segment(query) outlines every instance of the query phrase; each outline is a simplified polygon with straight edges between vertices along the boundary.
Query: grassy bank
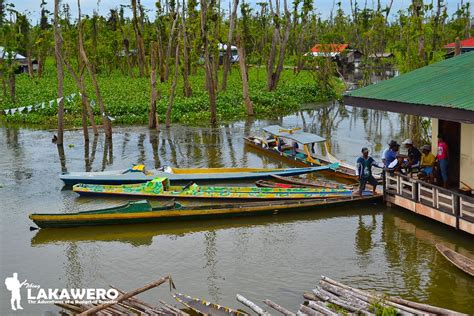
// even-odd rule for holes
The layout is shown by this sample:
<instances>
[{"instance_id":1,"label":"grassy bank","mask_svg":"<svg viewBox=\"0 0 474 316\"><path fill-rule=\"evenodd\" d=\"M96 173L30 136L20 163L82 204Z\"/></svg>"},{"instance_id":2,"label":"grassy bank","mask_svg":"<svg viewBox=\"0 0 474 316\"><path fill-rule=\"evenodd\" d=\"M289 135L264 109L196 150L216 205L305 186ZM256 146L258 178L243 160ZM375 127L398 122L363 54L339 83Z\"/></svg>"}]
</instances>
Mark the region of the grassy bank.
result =
<instances>
[{"instance_id":1,"label":"grassy bank","mask_svg":"<svg viewBox=\"0 0 474 316\"><path fill-rule=\"evenodd\" d=\"M249 72L250 92L257 117L273 117L295 111L301 104L328 100L333 96L321 95L311 74L307 70L295 75L291 69L283 71L278 89L274 92L266 92L266 72L264 68L251 68ZM117 71L110 74L99 74L98 78L103 98L111 116L116 119L115 124L146 124L150 99L150 86L148 78L130 78ZM190 77L193 94L192 98L184 98L182 91L182 77L179 78L176 97L172 113L172 121L194 125L207 125L209 121L209 109L208 96L204 86L204 71L200 69ZM18 75L16 83L17 103L13 104L9 98L3 98L0 103L0 110L32 105L51 100L57 98L57 84L54 64L49 60L46 73L41 79L31 79L25 74ZM220 122L240 119L246 116L245 107L242 102L242 89L239 69L234 65L229 80L227 90L218 93L217 104L218 119ZM2 110L1 120L5 122L35 124L53 126L57 125L57 105L52 108L39 109L28 113L17 113L13 115L5 115ZM73 102L65 104L65 123L67 127L80 126L80 99L76 98ZM171 81L167 83L159 83L158 87L161 98L158 102L158 110L161 122L164 122ZM68 95L78 91L71 77L66 72L64 94ZM96 105L95 109L97 122L101 119ZM94 96L91 85L88 81L89 95Z\"/></svg>"}]
</instances>

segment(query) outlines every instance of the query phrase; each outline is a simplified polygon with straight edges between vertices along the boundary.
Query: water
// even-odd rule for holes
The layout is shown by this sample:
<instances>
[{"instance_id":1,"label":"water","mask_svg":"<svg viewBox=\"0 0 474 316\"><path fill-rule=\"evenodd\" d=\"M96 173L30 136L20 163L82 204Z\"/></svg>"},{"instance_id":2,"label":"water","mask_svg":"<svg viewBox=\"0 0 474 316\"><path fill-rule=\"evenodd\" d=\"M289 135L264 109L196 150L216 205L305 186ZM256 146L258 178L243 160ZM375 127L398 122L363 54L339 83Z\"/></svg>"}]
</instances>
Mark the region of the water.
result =
<instances>
[{"instance_id":1,"label":"water","mask_svg":"<svg viewBox=\"0 0 474 316\"><path fill-rule=\"evenodd\" d=\"M0 247L0 271L3 279L18 271L20 281L27 280L46 288L106 287L110 284L129 291L168 274L172 276L179 291L233 307L243 307L234 298L239 293L258 303L267 298L295 311L303 300L302 293L315 287L322 274L360 288L372 289L414 300L467 312L474 312L474 280L450 264L435 250L435 243L442 242L462 253L474 257L472 237L403 210L376 205L333 207L303 213L228 219L145 225L29 231L30 222L27 215L32 212L71 212L118 203L123 200L80 198L70 190L65 190L57 175L61 170L88 170L95 171L127 168L134 163L143 163L150 167L169 165L181 167L280 167L287 166L244 147L242 136L259 131L259 127L276 123L286 126L302 126L329 139L334 156L354 162L362 146L368 146L376 160L390 139L403 140L408 134L401 115L334 105L311 106L295 114L271 120L239 122L222 126L216 129L194 128L177 125L158 134L143 127L115 127L112 145L108 145L101 136L84 149L81 131L70 131L65 134L64 159L60 159L57 148L51 141L54 131L7 127L0 128ZM167 285L142 295L144 300L155 303L157 297L173 303ZM50 305L31 305L23 298L24 315L57 309ZM9 313L9 295L4 286L0 286L1 315Z\"/></svg>"}]
</instances>

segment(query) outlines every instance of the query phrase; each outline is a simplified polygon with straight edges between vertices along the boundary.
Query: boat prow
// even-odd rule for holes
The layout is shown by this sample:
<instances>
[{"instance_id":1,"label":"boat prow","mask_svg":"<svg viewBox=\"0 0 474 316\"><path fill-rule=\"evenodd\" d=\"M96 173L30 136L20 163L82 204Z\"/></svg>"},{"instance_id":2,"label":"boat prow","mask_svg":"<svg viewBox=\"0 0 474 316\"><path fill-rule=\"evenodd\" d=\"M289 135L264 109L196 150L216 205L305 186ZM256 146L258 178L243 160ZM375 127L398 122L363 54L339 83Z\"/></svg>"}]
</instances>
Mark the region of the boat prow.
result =
<instances>
[{"instance_id":1,"label":"boat prow","mask_svg":"<svg viewBox=\"0 0 474 316\"><path fill-rule=\"evenodd\" d=\"M449 261L458 268L468 274L474 277L474 260L467 257L449 248L442 244L438 243L436 246L437 250Z\"/></svg>"}]
</instances>

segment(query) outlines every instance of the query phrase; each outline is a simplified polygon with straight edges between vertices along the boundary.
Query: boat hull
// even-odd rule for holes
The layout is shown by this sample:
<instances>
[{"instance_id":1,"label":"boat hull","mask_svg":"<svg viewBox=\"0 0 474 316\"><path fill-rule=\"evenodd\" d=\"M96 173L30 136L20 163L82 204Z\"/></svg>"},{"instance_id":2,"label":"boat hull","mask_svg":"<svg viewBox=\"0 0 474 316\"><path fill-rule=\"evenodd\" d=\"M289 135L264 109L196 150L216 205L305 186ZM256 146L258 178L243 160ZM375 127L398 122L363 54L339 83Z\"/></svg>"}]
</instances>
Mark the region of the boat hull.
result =
<instances>
[{"instance_id":1,"label":"boat hull","mask_svg":"<svg viewBox=\"0 0 474 316\"><path fill-rule=\"evenodd\" d=\"M245 136L244 141L245 145L257 151L278 159L287 163L294 166L301 167L314 167L327 165L331 164L331 162L318 159L323 163L319 164L313 163L304 159L302 159L297 156L286 155L286 154L272 148L264 148L254 142L249 138ZM357 177L353 171L347 170L340 168L336 170L330 169L324 170L320 172L329 177L346 179L350 180L357 181Z\"/></svg>"},{"instance_id":2,"label":"boat hull","mask_svg":"<svg viewBox=\"0 0 474 316\"><path fill-rule=\"evenodd\" d=\"M381 199L382 195L374 195L376 196L350 197L323 199L258 202L212 206L185 207L180 209L174 209L117 214L90 214L86 215L82 214L31 214L30 219L41 228L62 228L84 226L114 225L150 223L155 223L173 221L211 219L219 218L273 214L288 212L294 212L314 210L323 207L351 203L363 202L376 199Z\"/></svg>"},{"instance_id":3,"label":"boat hull","mask_svg":"<svg viewBox=\"0 0 474 316\"><path fill-rule=\"evenodd\" d=\"M474 277L474 260L466 257L447 247L441 244L436 244L436 247L439 252L450 262L458 268L464 272Z\"/></svg>"},{"instance_id":4,"label":"boat hull","mask_svg":"<svg viewBox=\"0 0 474 316\"><path fill-rule=\"evenodd\" d=\"M181 173L163 172L156 171L148 175L142 172L129 172L125 173L121 170L111 171L104 173L99 172L95 173L79 172L64 173L59 176L62 181L68 186L72 186L79 183L90 184L130 184L143 183L151 180L157 177L165 177L174 183L182 183L191 181L198 182L218 182L241 180L250 180L270 178L274 175L289 176L294 175L298 175L327 170L331 166L318 166L302 166L306 168L296 168L276 169L264 171L266 169L246 168L234 168L236 171L229 172L232 168L221 169L217 168L209 168L200 170L196 169L177 169ZM223 172L218 171L223 170Z\"/></svg>"}]
</instances>

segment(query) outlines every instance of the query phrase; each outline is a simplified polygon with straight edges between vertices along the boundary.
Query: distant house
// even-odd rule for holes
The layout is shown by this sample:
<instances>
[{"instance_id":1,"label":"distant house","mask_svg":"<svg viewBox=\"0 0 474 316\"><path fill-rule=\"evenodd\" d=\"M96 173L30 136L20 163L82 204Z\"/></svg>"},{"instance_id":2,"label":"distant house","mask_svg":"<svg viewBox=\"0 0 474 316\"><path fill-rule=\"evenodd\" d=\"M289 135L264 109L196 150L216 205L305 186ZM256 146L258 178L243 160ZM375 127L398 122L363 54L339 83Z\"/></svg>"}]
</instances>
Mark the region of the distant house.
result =
<instances>
[{"instance_id":1,"label":"distant house","mask_svg":"<svg viewBox=\"0 0 474 316\"><path fill-rule=\"evenodd\" d=\"M219 54L219 64L223 64L224 57L226 54L227 49L227 45L225 44L220 43L218 44ZM231 45L231 55L230 59L231 63L235 63L239 61L239 57L237 49L237 47L233 45Z\"/></svg>"},{"instance_id":2,"label":"distant house","mask_svg":"<svg viewBox=\"0 0 474 316\"><path fill-rule=\"evenodd\" d=\"M359 67L361 62L362 57L362 53L356 49L350 48L348 44L336 44L333 43L329 44L317 44L313 46L310 52L304 55L306 56L323 57L331 58L334 60L340 65Z\"/></svg>"},{"instance_id":3,"label":"distant house","mask_svg":"<svg viewBox=\"0 0 474 316\"><path fill-rule=\"evenodd\" d=\"M460 41L461 51L461 53L464 53L469 52L474 50L474 37L471 37ZM444 46L447 52L446 55L447 58L454 56L455 52L455 47L456 43L452 42Z\"/></svg>"},{"instance_id":4,"label":"distant house","mask_svg":"<svg viewBox=\"0 0 474 316\"><path fill-rule=\"evenodd\" d=\"M28 58L16 52L13 52L13 56L11 57L9 52L5 51L5 48L2 46L0 46L0 60L8 60L12 58L18 63L18 72L27 73L28 71ZM33 68L34 71L36 71L38 67L38 64L36 60L32 60Z\"/></svg>"}]
</instances>

